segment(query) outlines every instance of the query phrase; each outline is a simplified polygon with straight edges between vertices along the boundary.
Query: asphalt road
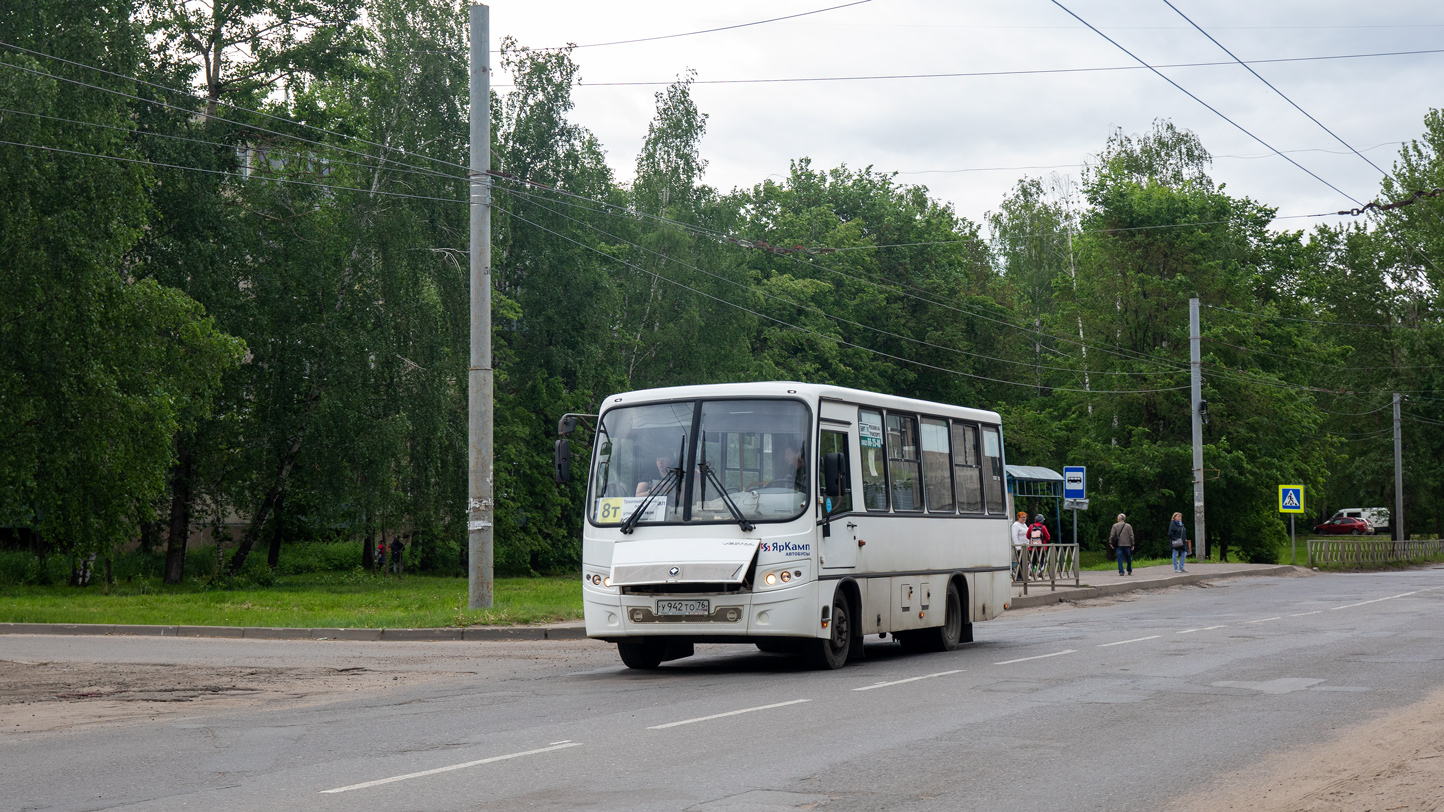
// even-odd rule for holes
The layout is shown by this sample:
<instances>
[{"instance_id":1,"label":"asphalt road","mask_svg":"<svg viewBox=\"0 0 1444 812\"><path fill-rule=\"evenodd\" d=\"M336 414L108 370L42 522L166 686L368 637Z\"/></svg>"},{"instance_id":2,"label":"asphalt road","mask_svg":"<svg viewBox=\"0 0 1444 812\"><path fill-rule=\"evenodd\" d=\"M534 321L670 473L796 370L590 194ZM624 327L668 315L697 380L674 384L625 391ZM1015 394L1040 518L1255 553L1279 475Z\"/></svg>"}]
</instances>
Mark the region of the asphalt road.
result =
<instances>
[{"instance_id":1,"label":"asphalt road","mask_svg":"<svg viewBox=\"0 0 1444 812\"><path fill-rule=\"evenodd\" d=\"M0 640L0 658L15 660L366 667L434 676L301 707L182 715L60 732L0 736L0 808L86 810L750 810L1148 810L1272 754L1326 739L1335 731L1420 700L1444 681L1444 567L1392 573L1249 578L1126 596L1076 608L1026 611L976 626L977 642L954 653L907 655L886 641L867 645L867 661L832 673L808 672L795 660L738 646L698 647L698 655L647 673L624 670L611 647L588 642L360 644L333 642L12 636Z\"/></svg>"}]
</instances>

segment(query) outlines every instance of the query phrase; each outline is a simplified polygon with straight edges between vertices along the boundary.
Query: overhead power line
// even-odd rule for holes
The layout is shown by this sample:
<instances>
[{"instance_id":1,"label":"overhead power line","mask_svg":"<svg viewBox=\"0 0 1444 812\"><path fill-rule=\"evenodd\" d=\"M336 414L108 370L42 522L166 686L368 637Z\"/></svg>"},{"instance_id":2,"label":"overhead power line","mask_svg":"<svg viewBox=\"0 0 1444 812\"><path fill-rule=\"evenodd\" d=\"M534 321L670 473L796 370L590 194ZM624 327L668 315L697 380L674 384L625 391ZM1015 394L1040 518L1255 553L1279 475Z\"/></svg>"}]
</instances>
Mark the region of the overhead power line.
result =
<instances>
[{"instance_id":1,"label":"overhead power line","mask_svg":"<svg viewBox=\"0 0 1444 812\"><path fill-rule=\"evenodd\" d=\"M1050 0L1058 7L1161 78L1181 92L1188 96L1240 131L1342 196L1360 205L1360 201L1332 184L1286 155L1206 102L1177 83L1159 70L1092 25L1062 4L1059 0Z\"/></svg>"},{"instance_id":2,"label":"overhead power line","mask_svg":"<svg viewBox=\"0 0 1444 812\"><path fill-rule=\"evenodd\" d=\"M674 34L607 42L536 49L537 50L560 50L602 47L655 41L685 37L738 29L814 15L867 3L872 0L857 0L845 4L763 20Z\"/></svg>"},{"instance_id":3,"label":"overhead power line","mask_svg":"<svg viewBox=\"0 0 1444 812\"><path fill-rule=\"evenodd\" d=\"M297 126L387 150L425 159L464 170L469 169L466 165L428 156L423 154L411 153L402 148L379 143L256 110L247 108L218 99L214 102L219 106L291 125ZM192 93L72 60L67 59L0 40L0 46L82 68L182 96L198 102L209 103L210 99ZM86 85L78 81L37 71L29 71L65 81ZM123 95L142 101L148 100L93 85L86 86ZM196 111L161 103L173 109L194 113ZM285 137L296 138L300 137L276 133Z\"/></svg>"},{"instance_id":4,"label":"overhead power line","mask_svg":"<svg viewBox=\"0 0 1444 812\"><path fill-rule=\"evenodd\" d=\"M363 157L380 162L394 164L414 170L448 178L458 176L404 163L388 158L333 144L317 141L299 136L241 122L229 121L233 125L254 131L313 145L327 149ZM195 110L156 99L148 99L137 95L4 61L0 61L0 67L7 67L40 76L96 90L143 103L162 107L195 116Z\"/></svg>"},{"instance_id":5,"label":"overhead power line","mask_svg":"<svg viewBox=\"0 0 1444 812\"><path fill-rule=\"evenodd\" d=\"M0 144L67 154L84 157L111 160L160 168L172 169L220 175L241 179L235 172L157 162L148 160L101 154L5 140L0 140ZM364 194L454 203L466 203L466 200L404 193L365 189L304 181L270 175L258 175L255 179L262 182L274 182L314 187L335 191L349 191Z\"/></svg>"},{"instance_id":6,"label":"overhead power line","mask_svg":"<svg viewBox=\"0 0 1444 812\"><path fill-rule=\"evenodd\" d=\"M1311 323L1332 326L1343 326L1383 328L1418 329L1402 324L1388 324L1345 322L1285 316L1250 312L1216 305L1205 304L1204 306L1213 309L1251 317L1263 320L1273 320Z\"/></svg>"},{"instance_id":7,"label":"overhead power line","mask_svg":"<svg viewBox=\"0 0 1444 812\"><path fill-rule=\"evenodd\" d=\"M1055 165L1008 166L988 167L971 167L967 168L900 171L894 173L898 175L936 174L951 174L998 171L1013 171L1075 169L1082 168L1081 162ZM1263 153L1256 155L1234 155L1222 154L1209 156L1213 160L1227 159L1254 160L1279 157L1274 153ZM1292 154L1315 152L1330 154L1348 154L1347 150L1343 151L1320 148L1306 148L1302 149L1285 150L1281 152ZM1401 144L1401 141L1387 141L1363 149L1369 151L1382 147Z\"/></svg>"},{"instance_id":8,"label":"overhead power line","mask_svg":"<svg viewBox=\"0 0 1444 812\"><path fill-rule=\"evenodd\" d=\"M1145 65L1131 65L1067 68L901 74L877 74L811 77L787 77L732 79L692 79L692 85L775 84L825 82L903 80L1070 74L1133 71L1158 68L1183 68L1231 66L1237 63L1231 61L1196 62L1161 64L1157 66ZM1270 64L1360 59L1437 54L1444 53L1444 49L1424 49L1420 50L1247 60L1247 64ZM578 87L667 86L677 81L666 80L591 82L578 82Z\"/></svg>"},{"instance_id":9,"label":"overhead power line","mask_svg":"<svg viewBox=\"0 0 1444 812\"><path fill-rule=\"evenodd\" d=\"M686 290L725 306L734 308L787 328L839 345L853 348L892 360L944 373L986 381L1035 389L1039 387L1036 382L1021 382L990 377L934 365L881 351L826 334L779 319L694 288L683 283L620 258L535 222L508 210L508 215L526 224L595 253L611 261ZM1091 390L1052 386L1046 387L1052 390L1102 395L1107 394L1142 394L1185 390L1190 387L1186 386L1152 389L1118 390Z\"/></svg>"},{"instance_id":10,"label":"overhead power line","mask_svg":"<svg viewBox=\"0 0 1444 812\"><path fill-rule=\"evenodd\" d=\"M542 203L540 198L530 193L511 190L510 194L517 194L530 200L542 210L592 230L603 236L659 258L664 262L670 262L771 300L814 313L837 323L850 325L888 337L944 351L1001 363L1017 365L1036 370L1043 369L1074 374L1127 376L1152 376L1187 373L1182 369L1164 371L1130 372L1086 370L1055 366L993 356L936 343L883 329L828 312L814 305L790 300L750 285L682 261L673 256L652 249L550 208Z\"/></svg>"}]
</instances>

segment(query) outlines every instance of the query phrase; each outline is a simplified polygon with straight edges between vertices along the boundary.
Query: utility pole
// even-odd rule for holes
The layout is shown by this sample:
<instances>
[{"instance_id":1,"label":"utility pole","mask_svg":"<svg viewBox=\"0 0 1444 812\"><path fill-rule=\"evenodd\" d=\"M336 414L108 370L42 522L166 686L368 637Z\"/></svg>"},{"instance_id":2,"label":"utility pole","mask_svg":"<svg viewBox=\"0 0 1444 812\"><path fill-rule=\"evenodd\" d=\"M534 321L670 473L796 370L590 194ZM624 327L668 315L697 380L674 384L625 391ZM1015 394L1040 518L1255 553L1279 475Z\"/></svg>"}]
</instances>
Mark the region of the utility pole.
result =
<instances>
[{"instance_id":1,"label":"utility pole","mask_svg":"<svg viewBox=\"0 0 1444 812\"><path fill-rule=\"evenodd\" d=\"M493 546L494 512L493 489L493 385L491 339L490 242L491 236L489 21L489 7L479 4L470 5L470 172L470 361L468 377L468 497L467 514L469 589L469 608L490 608L493 604Z\"/></svg>"},{"instance_id":2,"label":"utility pole","mask_svg":"<svg viewBox=\"0 0 1444 812\"><path fill-rule=\"evenodd\" d=\"M1391 524L1393 528L1392 537L1394 541L1404 541L1407 537L1404 531L1402 459L1401 406L1401 395L1396 391L1393 395L1393 426L1395 499L1394 512L1391 518Z\"/></svg>"},{"instance_id":3,"label":"utility pole","mask_svg":"<svg viewBox=\"0 0 1444 812\"><path fill-rule=\"evenodd\" d=\"M1205 521L1204 480L1203 458L1201 367L1201 340L1199 310L1199 299L1195 297L1189 300L1190 334L1191 415L1193 462L1195 547L1199 561L1207 560Z\"/></svg>"}]
</instances>

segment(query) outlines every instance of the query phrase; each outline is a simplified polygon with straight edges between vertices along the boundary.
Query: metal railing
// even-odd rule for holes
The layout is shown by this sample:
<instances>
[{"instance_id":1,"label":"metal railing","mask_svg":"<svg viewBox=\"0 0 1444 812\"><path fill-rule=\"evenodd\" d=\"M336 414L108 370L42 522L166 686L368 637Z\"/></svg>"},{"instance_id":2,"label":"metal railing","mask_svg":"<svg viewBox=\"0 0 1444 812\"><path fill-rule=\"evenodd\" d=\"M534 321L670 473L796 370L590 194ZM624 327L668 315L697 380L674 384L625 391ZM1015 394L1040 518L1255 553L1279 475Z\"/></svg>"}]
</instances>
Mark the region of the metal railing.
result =
<instances>
[{"instance_id":1,"label":"metal railing","mask_svg":"<svg viewBox=\"0 0 1444 812\"><path fill-rule=\"evenodd\" d=\"M1331 539L1308 539L1307 544L1308 566L1359 566L1420 561L1444 554L1444 539L1397 541L1385 540Z\"/></svg>"},{"instance_id":2,"label":"metal railing","mask_svg":"<svg viewBox=\"0 0 1444 812\"><path fill-rule=\"evenodd\" d=\"M1028 592L1029 584L1049 584L1052 590L1056 590L1058 581L1074 580L1074 586L1082 586L1079 563L1079 545L1071 543L1047 543L1013 548L1012 565L1013 584L1022 584L1024 595Z\"/></svg>"}]
</instances>

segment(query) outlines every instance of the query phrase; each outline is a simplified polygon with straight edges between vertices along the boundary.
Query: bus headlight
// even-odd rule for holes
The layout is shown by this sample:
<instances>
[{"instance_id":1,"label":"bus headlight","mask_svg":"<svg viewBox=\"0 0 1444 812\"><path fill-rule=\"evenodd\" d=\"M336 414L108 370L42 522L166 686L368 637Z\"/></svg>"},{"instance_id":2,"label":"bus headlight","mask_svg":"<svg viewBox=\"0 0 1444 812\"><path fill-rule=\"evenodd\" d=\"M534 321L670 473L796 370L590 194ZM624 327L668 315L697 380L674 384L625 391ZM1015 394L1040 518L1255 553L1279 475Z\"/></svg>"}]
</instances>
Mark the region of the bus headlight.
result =
<instances>
[{"instance_id":1,"label":"bus headlight","mask_svg":"<svg viewBox=\"0 0 1444 812\"><path fill-rule=\"evenodd\" d=\"M774 573L767 573L764 577L764 582L769 586L777 584L777 575Z\"/></svg>"},{"instance_id":2,"label":"bus headlight","mask_svg":"<svg viewBox=\"0 0 1444 812\"><path fill-rule=\"evenodd\" d=\"M604 576L601 580L601 585L605 588L611 588L611 581L609 576Z\"/></svg>"},{"instance_id":3,"label":"bus headlight","mask_svg":"<svg viewBox=\"0 0 1444 812\"><path fill-rule=\"evenodd\" d=\"M792 578L791 572L785 570L780 573L781 582L785 583L789 582Z\"/></svg>"}]
</instances>

